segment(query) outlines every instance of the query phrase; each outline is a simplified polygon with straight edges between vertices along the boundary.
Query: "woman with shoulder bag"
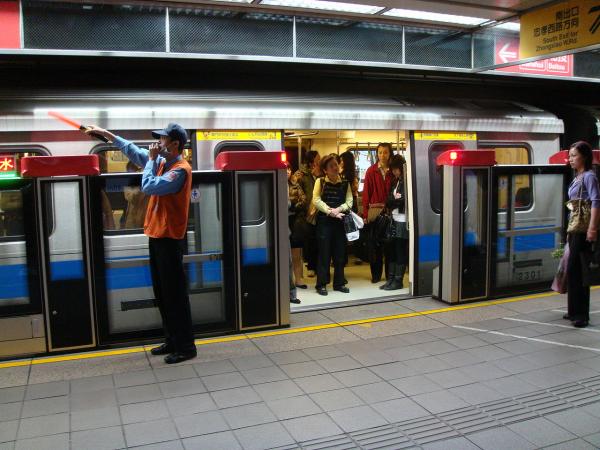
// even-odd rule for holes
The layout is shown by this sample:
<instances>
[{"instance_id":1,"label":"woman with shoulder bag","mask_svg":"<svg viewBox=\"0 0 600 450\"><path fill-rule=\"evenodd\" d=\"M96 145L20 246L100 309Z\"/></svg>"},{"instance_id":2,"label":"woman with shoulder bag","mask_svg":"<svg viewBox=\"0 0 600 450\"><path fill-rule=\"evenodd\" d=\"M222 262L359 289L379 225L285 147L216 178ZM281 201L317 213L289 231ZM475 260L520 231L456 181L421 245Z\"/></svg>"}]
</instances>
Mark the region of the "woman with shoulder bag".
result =
<instances>
[{"instance_id":1,"label":"woman with shoulder bag","mask_svg":"<svg viewBox=\"0 0 600 450\"><path fill-rule=\"evenodd\" d=\"M326 176L316 180L313 193L313 203L319 212L317 216L317 240L319 248L317 267L317 278L316 289L319 295L328 295L326 287L329 281L329 270L330 260L333 260L334 269L333 290L348 294L349 290L345 285L346 281L344 275L344 262L346 242L346 233L343 221L345 214L350 212L353 202L351 189L349 183L340 177L337 155L331 154L321 158L321 167Z\"/></svg>"},{"instance_id":2,"label":"woman with shoulder bag","mask_svg":"<svg viewBox=\"0 0 600 450\"><path fill-rule=\"evenodd\" d=\"M592 169L593 156L591 146L582 140L571 146L569 152L569 163L576 175L568 189L569 202L567 203L570 213L567 231L569 248L570 252L567 267L568 278L567 282L568 298L568 312L562 318L572 321L574 326L578 328L588 327L589 321L590 287L583 284L583 275L582 256L590 250L592 243L597 240L598 228L600 217L600 192L597 178Z\"/></svg>"},{"instance_id":3,"label":"woman with shoulder bag","mask_svg":"<svg viewBox=\"0 0 600 450\"><path fill-rule=\"evenodd\" d=\"M401 155L393 155L390 160L389 167L394 178L391 184L390 192L385 206L391 211L392 220L391 227L392 227L389 245L390 247L389 258L390 260L388 265L389 269L387 281L380 289L387 290L395 290L403 288L403 280L408 262L408 241L409 237L408 230L406 223L405 201L403 171L405 160Z\"/></svg>"},{"instance_id":4,"label":"woman with shoulder bag","mask_svg":"<svg viewBox=\"0 0 600 450\"><path fill-rule=\"evenodd\" d=\"M288 212L289 228L291 233L290 240L294 274L296 287L306 290L307 286L303 279L303 271L302 250L306 236L308 233L308 224L306 221L304 212L307 204L306 197L294 174L292 174L291 165L286 162L288 179L288 195L290 202L290 207Z\"/></svg>"},{"instance_id":5,"label":"woman with shoulder bag","mask_svg":"<svg viewBox=\"0 0 600 450\"><path fill-rule=\"evenodd\" d=\"M389 143L380 143L377 148L378 161L374 164L366 171L362 196L363 217L367 226L367 232L371 238L369 243L370 251L369 258L371 273L371 282L376 283L380 282L382 274L383 266L384 247L381 242L376 242L373 224L383 209L391 186L391 176L389 172L388 165L392 152L392 145Z\"/></svg>"}]
</instances>

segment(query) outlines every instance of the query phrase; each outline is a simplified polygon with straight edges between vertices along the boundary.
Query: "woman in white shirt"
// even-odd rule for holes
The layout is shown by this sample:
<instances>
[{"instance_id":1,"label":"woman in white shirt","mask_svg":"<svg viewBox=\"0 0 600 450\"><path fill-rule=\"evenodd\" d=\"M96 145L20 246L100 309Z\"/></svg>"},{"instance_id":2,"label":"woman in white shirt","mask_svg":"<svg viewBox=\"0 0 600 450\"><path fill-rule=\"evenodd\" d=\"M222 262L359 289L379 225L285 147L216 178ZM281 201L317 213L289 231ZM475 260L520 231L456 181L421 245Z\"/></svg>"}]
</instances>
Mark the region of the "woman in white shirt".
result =
<instances>
[{"instance_id":1,"label":"woman in white shirt","mask_svg":"<svg viewBox=\"0 0 600 450\"><path fill-rule=\"evenodd\" d=\"M399 155L393 155L390 159L389 168L393 176L390 191L386 203L386 207L391 210L394 229L394 236L392 240L388 245L390 246L390 265L389 269L390 273L386 282L381 288L385 290L395 290L403 288L403 279L408 264L409 236L406 217L403 169L405 164L405 159Z\"/></svg>"}]
</instances>

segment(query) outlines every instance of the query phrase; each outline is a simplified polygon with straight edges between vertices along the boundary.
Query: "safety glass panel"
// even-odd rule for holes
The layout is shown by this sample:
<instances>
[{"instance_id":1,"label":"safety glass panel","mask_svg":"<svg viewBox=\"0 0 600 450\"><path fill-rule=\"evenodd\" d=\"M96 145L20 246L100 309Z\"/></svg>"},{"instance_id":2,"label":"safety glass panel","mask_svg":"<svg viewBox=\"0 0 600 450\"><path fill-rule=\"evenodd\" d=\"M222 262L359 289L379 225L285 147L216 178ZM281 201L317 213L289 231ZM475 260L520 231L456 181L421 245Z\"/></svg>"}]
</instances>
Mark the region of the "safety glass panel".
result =
<instances>
[{"instance_id":1,"label":"safety glass panel","mask_svg":"<svg viewBox=\"0 0 600 450\"><path fill-rule=\"evenodd\" d=\"M26 258L26 246L24 228L23 193L21 189L8 189L0 191L0 236L6 238L13 238L0 241L0 308L7 306L24 305L29 304L28 270Z\"/></svg>"},{"instance_id":2,"label":"safety glass panel","mask_svg":"<svg viewBox=\"0 0 600 450\"><path fill-rule=\"evenodd\" d=\"M158 329L162 327L161 317L155 304L147 237L143 233L143 225L150 197L140 191L140 175L107 177L99 199L102 204L104 232L104 247L106 270L106 290L108 310L108 332L112 334ZM185 249L183 258L194 325L218 323L226 321L226 313L223 276L223 233L222 212L223 186L220 182L194 183L192 187L187 232L183 244Z\"/></svg>"},{"instance_id":3,"label":"safety glass panel","mask_svg":"<svg viewBox=\"0 0 600 450\"><path fill-rule=\"evenodd\" d=\"M45 190L50 190L53 201L53 207L45 210L47 223L54 222L54 228L48 238L49 272L50 281L81 279L85 277L82 227L81 200L81 181L65 182L48 183L44 185Z\"/></svg>"},{"instance_id":4,"label":"safety glass panel","mask_svg":"<svg viewBox=\"0 0 600 450\"><path fill-rule=\"evenodd\" d=\"M539 174L509 174L498 176L495 181L498 194L498 209L492 217L495 221L496 237L492 242L493 259L492 264L493 289L498 293L504 292L508 289L522 291L537 285L550 285L557 267L558 261L552 257L553 250L559 247L562 239L564 206L563 202L564 174L551 173ZM530 192L544 193L531 199L530 207L525 209L521 208L523 187L521 182L528 179Z\"/></svg>"},{"instance_id":5,"label":"safety glass panel","mask_svg":"<svg viewBox=\"0 0 600 450\"><path fill-rule=\"evenodd\" d=\"M461 300L476 299L487 295L487 266L488 254L487 250L488 232L487 208L488 198L488 169L465 169L463 176L463 230L461 254Z\"/></svg>"}]
</instances>

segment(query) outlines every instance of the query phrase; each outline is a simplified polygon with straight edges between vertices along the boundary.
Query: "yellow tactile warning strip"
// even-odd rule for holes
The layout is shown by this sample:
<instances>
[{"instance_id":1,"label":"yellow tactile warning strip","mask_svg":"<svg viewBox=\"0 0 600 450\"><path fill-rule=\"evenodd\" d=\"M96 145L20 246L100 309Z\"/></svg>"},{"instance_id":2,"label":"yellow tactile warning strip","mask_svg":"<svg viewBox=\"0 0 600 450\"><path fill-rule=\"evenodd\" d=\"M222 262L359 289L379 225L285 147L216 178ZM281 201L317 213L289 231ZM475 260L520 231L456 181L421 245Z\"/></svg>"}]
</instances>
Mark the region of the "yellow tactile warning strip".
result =
<instances>
[{"instance_id":1,"label":"yellow tactile warning strip","mask_svg":"<svg viewBox=\"0 0 600 450\"><path fill-rule=\"evenodd\" d=\"M258 332L213 338L195 340L196 345L207 345L228 342L299 333L366 324L399 319L470 309L549 297L557 294L555 292L546 293L473 303L436 309L363 319L295 328L289 328L263 332ZM128 348L100 351L91 351L83 353L19 360L0 363L0 369L6 368L90 359L138 353L148 351L155 346L137 346Z\"/></svg>"}]
</instances>

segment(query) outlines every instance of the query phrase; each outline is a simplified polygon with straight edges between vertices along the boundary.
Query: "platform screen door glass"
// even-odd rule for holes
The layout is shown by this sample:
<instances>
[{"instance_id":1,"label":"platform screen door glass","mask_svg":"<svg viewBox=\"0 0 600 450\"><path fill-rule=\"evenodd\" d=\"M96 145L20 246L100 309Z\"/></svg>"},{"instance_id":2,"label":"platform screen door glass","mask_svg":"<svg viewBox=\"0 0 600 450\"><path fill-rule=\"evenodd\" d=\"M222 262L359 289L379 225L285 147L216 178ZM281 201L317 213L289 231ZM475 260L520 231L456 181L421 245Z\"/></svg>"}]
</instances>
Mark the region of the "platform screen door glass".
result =
<instances>
[{"instance_id":1,"label":"platform screen door glass","mask_svg":"<svg viewBox=\"0 0 600 450\"><path fill-rule=\"evenodd\" d=\"M149 197L140 190L141 175L136 174L113 176L104 178L96 200L102 202L103 244L105 270L106 310L108 334L112 336L162 329L162 323L159 311L155 306L148 252L148 237L144 235L143 226ZM223 241L224 213L223 209L224 183L217 181L203 181L197 173L193 179L187 232L184 242L184 269L186 273L193 323L197 331L208 327L217 328L228 319L225 297Z\"/></svg>"},{"instance_id":2,"label":"platform screen door glass","mask_svg":"<svg viewBox=\"0 0 600 450\"><path fill-rule=\"evenodd\" d=\"M489 169L463 169L463 193L462 197L463 207L463 230L461 252L461 300L475 299L487 296L488 238L488 191Z\"/></svg>"},{"instance_id":3,"label":"platform screen door glass","mask_svg":"<svg viewBox=\"0 0 600 450\"><path fill-rule=\"evenodd\" d=\"M564 199L564 168L549 168L539 169L532 168L495 168L493 202L495 209L492 213L492 229L494 233L491 244L493 258L491 266L492 286L492 294L498 295L536 290L542 287L549 287L555 274L558 262L551 254L554 249L559 247L563 237ZM562 171L563 173L543 173L543 171ZM527 180L525 188L523 180Z\"/></svg>"}]
</instances>

